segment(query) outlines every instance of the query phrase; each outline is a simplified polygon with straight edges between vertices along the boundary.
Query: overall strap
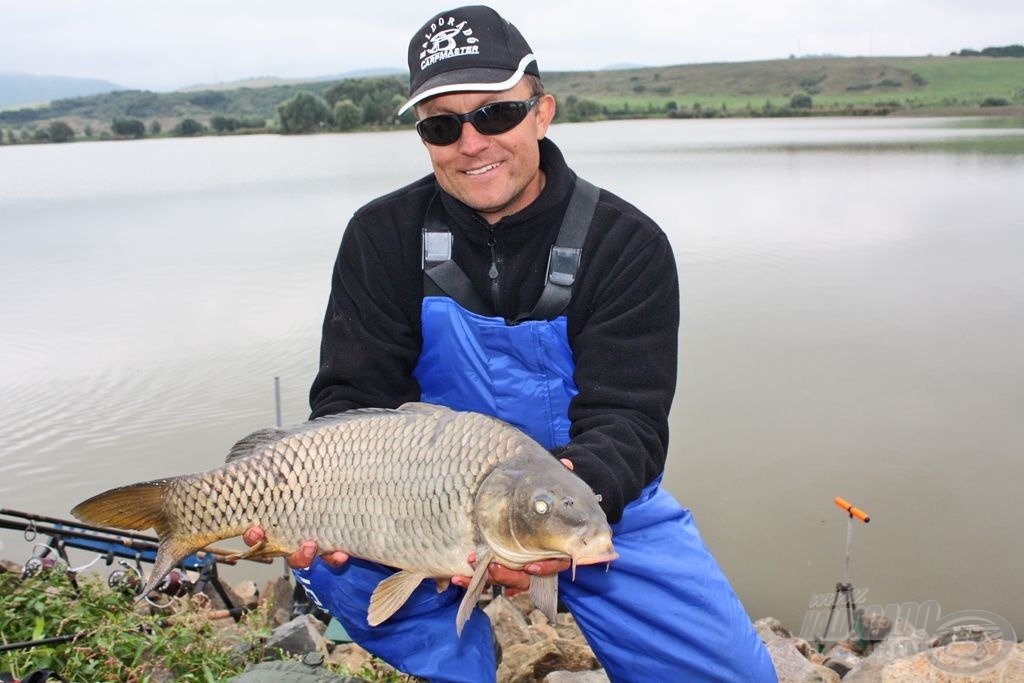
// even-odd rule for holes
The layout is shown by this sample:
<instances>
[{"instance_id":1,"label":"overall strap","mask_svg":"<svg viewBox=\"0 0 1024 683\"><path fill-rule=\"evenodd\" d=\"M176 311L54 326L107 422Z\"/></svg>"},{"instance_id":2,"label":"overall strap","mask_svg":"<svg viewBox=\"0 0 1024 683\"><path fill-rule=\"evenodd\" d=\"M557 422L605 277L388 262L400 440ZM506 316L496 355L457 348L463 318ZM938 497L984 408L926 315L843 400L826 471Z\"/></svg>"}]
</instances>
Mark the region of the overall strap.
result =
<instances>
[{"instance_id":1,"label":"overall strap","mask_svg":"<svg viewBox=\"0 0 1024 683\"><path fill-rule=\"evenodd\" d=\"M482 315L493 317L494 313L491 307L479 296L468 277L451 257L452 247L452 234L445 223L441 204L440 193L436 192L432 199L428 208L422 233L424 288L424 296L449 296L469 311Z\"/></svg>"},{"instance_id":2,"label":"overall strap","mask_svg":"<svg viewBox=\"0 0 1024 683\"><path fill-rule=\"evenodd\" d=\"M550 320L559 316L567 307L571 299L573 286L579 266L583 246L594 215L600 190L589 182L577 177L572 195L557 236L555 244L550 248L545 286L533 310L518 317L515 322L531 319Z\"/></svg>"},{"instance_id":3,"label":"overall strap","mask_svg":"<svg viewBox=\"0 0 1024 683\"><path fill-rule=\"evenodd\" d=\"M579 267L582 250L596 207L600 189L577 176L572 195L554 244L550 248L545 286L533 309L508 322L515 324L528 320L552 320L563 312L571 300L572 288ZM445 222L439 192L432 199L425 218L422 237L423 254L424 292L426 296L447 295L471 312L493 317L493 309L479 296L468 277L451 258L452 235Z\"/></svg>"}]
</instances>

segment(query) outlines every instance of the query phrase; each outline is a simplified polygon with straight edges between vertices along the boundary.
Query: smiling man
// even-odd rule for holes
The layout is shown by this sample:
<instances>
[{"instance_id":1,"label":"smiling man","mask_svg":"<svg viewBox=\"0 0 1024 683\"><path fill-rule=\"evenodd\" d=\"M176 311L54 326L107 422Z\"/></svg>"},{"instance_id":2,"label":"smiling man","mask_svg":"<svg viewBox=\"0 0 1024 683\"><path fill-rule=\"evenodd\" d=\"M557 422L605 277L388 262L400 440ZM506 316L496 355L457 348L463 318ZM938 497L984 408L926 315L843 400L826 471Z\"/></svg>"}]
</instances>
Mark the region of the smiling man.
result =
<instances>
[{"instance_id":1,"label":"smiling man","mask_svg":"<svg viewBox=\"0 0 1024 683\"><path fill-rule=\"evenodd\" d=\"M488 7L474 6L436 13L414 36L409 45L410 97L402 111L415 107L418 131L434 173L359 208L348 224L336 262L323 331L320 368L310 393L313 418L362 407L395 407L407 401L423 401L496 415L528 432L600 495L620 557L610 566L579 566L574 581L566 561L530 563L520 571L492 564L489 579L514 591L529 589L531 577L559 573L559 592L612 680L774 681L773 667L745 611L698 534L689 512L660 487L668 445L668 415L676 385L679 291L672 249L663 231L637 208L577 177L547 134L556 112L556 100L544 91L535 57L519 31ZM453 626L466 577L456 577L444 593L425 583L391 619L373 628L365 620L370 593L392 570L338 553L312 562L317 549L309 543L289 559L312 598L338 618L357 642L403 671L436 681L490 681L496 676L491 629L485 614L476 609L459 639Z\"/></svg>"}]
</instances>

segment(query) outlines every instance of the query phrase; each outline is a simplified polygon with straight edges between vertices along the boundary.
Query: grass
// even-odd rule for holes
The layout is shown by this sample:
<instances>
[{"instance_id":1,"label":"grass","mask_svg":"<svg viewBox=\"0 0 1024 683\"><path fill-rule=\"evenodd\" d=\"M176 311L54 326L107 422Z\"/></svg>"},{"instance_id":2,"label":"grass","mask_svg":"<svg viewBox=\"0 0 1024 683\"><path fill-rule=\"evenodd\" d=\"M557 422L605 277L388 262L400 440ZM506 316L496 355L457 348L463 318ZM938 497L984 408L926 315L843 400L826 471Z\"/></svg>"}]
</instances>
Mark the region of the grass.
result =
<instances>
[{"instance_id":1,"label":"grass","mask_svg":"<svg viewBox=\"0 0 1024 683\"><path fill-rule=\"evenodd\" d=\"M186 602L186 608L171 614L149 614L132 608L133 597L111 589L96 575L78 575L79 593L75 592L64 572L50 571L22 579L14 573L0 573L0 643L9 644L65 636L78 636L71 642L39 645L0 653L0 673L11 673L16 680L35 670L49 668L70 682L123 681L133 683L161 680L208 683L225 680L244 671L247 665L267 659L285 658L263 645L270 634L267 617L269 604L246 615L239 626L207 619L206 608ZM356 673L327 664L324 669L382 683L401 683L413 680L385 667L371 665Z\"/></svg>"}]
</instances>

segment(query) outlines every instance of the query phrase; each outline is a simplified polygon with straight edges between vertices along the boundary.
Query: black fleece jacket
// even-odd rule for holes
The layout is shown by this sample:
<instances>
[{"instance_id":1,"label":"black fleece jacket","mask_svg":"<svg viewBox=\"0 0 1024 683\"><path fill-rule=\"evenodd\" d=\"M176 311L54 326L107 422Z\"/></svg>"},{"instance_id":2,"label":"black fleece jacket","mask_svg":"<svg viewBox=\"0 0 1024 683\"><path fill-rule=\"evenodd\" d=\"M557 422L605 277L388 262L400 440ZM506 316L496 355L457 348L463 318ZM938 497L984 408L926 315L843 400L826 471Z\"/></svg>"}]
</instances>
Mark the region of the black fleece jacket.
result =
<instances>
[{"instance_id":1,"label":"black fleece jacket","mask_svg":"<svg viewBox=\"0 0 1024 683\"><path fill-rule=\"evenodd\" d=\"M574 472L602 496L602 505L611 523L620 520L624 506L664 470L668 439L668 414L675 389L679 315L678 279L671 244L657 225L635 207L603 190L583 249L580 268L566 314L579 394L569 404L570 443L555 452L573 462ZM438 187L432 174L364 206L354 214L344 234L335 267L323 329L319 371L309 392L313 418L359 407L394 407L420 398L420 388L412 374L422 347L420 312L423 290L421 230L428 203ZM543 287L550 244L554 242L576 178L550 140L541 140L541 167L547 178L540 197L529 206L491 226L468 207L442 191L442 199L453 235L453 257L500 316L511 319L532 309ZM497 266L498 278L489 278L492 262Z\"/></svg>"}]
</instances>

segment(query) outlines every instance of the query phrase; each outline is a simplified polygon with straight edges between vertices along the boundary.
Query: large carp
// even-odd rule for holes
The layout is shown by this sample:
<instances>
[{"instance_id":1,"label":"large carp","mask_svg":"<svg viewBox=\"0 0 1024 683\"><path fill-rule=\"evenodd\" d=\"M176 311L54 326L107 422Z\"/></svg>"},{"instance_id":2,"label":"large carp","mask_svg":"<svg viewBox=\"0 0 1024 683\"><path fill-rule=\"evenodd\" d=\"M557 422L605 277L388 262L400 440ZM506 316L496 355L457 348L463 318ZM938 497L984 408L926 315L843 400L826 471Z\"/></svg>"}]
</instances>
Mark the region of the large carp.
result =
<instances>
[{"instance_id":1,"label":"large carp","mask_svg":"<svg viewBox=\"0 0 1024 683\"><path fill-rule=\"evenodd\" d=\"M605 563L616 558L608 525L597 495L539 444L514 427L489 416L420 403L408 403L397 409L358 409L285 429L265 429L240 440L231 450L224 465L208 471L111 489L76 506L71 513L88 524L139 530L154 528L161 542L144 596L182 559L213 542L238 535L256 524L266 531L265 541L242 556L273 556L290 554L306 540L315 540L322 552L335 550L400 569L375 588L367 615L369 625L379 625L401 607L422 580L435 579L442 591L453 575L473 576L458 612L456 627L459 633L486 584L487 565L494 561L515 569L542 559L570 559L574 565ZM557 602L557 575L532 577L531 594L537 607L553 619ZM477 554L476 570L467 562L471 552Z\"/></svg>"}]
</instances>

